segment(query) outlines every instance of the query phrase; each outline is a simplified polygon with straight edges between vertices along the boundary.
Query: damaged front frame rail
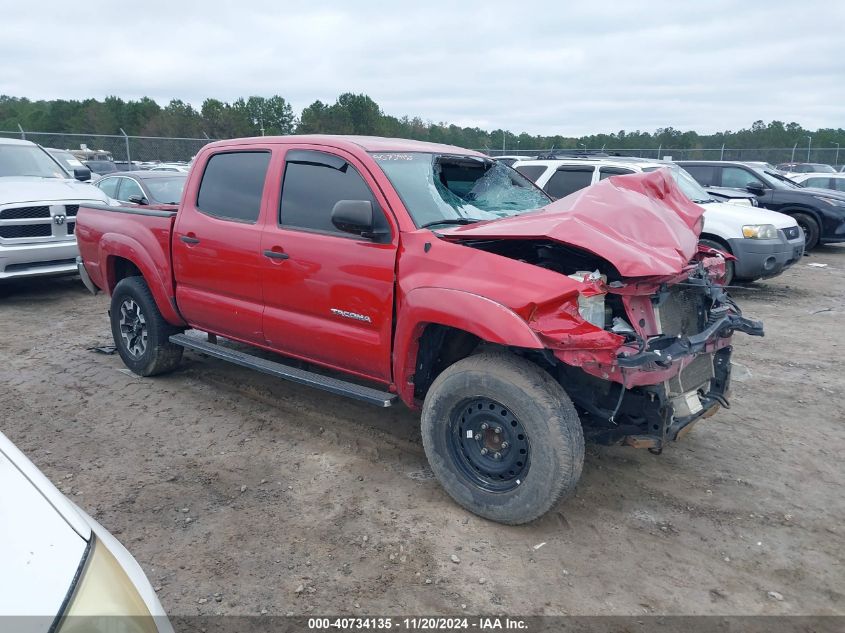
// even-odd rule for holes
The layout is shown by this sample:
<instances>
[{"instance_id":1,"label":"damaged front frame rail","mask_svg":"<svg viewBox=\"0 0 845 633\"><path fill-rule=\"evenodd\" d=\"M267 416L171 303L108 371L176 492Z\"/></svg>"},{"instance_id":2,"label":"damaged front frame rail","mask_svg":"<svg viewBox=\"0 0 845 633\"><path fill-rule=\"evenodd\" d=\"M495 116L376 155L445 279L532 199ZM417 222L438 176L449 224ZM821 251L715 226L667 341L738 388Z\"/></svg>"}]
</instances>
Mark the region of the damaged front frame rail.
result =
<instances>
[{"instance_id":1,"label":"damaged front frame rail","mask_svg":"<svg viewBox=\"0 0 845 633\"><path fill-rule=\"evenodd\" d=\"M674 441L687 432L697 420L710 417L722 406L728 408L732 346L718 348L717 342L729 338L736 330L756 337L765 335L762 322L744 317L722 287L711 284L706 278L701 279L691 276L686 285L697 287L712 301L700 331L694 334L673 336L661 335L649 338L638 351L631 353L630 348L618 350L616 362L623 379L620 383L603 381L562 364L558 365L559 378L566 386L575 403L585 414L585 432L597 442L611 444L622 443L660 453L668 441ZM624 380L625 370L644 371L665 369L691 356L675 377L656 384L627 388ZM685 374L689 368L694 375L692 385L687 384ZM652 299L659 305L665 294L662 290ZM695 376L702 368L707 374Z\"/></svg>"}]
</instances>

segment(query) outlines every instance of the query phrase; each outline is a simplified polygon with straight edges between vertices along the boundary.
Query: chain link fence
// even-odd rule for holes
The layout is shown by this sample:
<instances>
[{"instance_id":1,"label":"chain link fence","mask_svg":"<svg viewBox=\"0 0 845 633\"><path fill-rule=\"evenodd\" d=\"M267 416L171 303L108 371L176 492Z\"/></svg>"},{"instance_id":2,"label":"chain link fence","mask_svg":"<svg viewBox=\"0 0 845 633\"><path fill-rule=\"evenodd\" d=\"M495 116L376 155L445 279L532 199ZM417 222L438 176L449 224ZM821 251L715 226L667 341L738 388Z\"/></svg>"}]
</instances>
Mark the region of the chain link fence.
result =
<instances>
[{"instance_id":1,"label":"chain link fence","mask_svg":"<svg viewBox=\"0 0 845 633\"><path fill-rule=\"evenodd\" d=\"M35 142L44 147L71 150L87 149L107 151L117 161L189 161L205 145L217 139L88 134L32 132L20 129L16 131L0 131L0 137L21 138ZM809 148L805 147L773 148L673 148L660 146L656 148L582 148L559 148L553 150L561 153L572 152L602 153L614 156L640 157L653 159L670 157L674 160L722 160L763 161L775 164L789 162L814 162L840 166L840 160L845 161L845 149L840 153L839 148ZM511 155L532 156L548 154L552 149L525 149L517 147L503 150L484 148L478 150L493 156Z\"/></svg>"},{"instance_id":2,"label":"chain link fence","mask_svg":"<svg viewBox=\"0 0 845 633\"><path fill-rule=\"evenodd\" d=\"M203 138L155 137L143 136L63 133L48 133L20 130L16 131L0 131L0 137L25 139L37 143L43 147L67 150L77 150L84 149L107 152L117 161L134 161L138 162L155 161L165 162L178 161L189 161L205 145L217 139Z\"/></svg>"},{"instance_id":3,"label":"chain link fence","mask_svg":"<svg viewBox=\"0 0 845 633\"><path fill-rule=\"evenodd\" d=\"M511 148L506 150L483 148L478 150L492 156L531 156L546 155L552 152L563 154L570 153L597 154L601 155L637 157L652 159L669 157L673 160L714 160L737 161L757 161L768 162L774 165L789 162L808 162L829 164L839 167L845 159L845 147L840 154L839 148L809 148L805 147L773 148L674 148L668 147L623 149L611 148L582 148L533 149Z\"/></svg>"}]
</instances>

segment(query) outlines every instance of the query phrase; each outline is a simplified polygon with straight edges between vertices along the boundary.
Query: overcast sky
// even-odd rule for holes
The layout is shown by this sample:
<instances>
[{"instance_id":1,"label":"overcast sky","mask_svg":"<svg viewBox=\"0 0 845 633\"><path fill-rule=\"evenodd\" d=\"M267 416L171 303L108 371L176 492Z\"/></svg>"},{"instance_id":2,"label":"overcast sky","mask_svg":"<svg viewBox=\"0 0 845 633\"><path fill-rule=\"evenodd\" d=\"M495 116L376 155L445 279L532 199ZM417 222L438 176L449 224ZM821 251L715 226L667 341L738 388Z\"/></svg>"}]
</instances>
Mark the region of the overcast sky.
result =
<instances>
[{"instance_id":1,"label":"overcast sky","mask_svg":"<svg viewBox=\"0 0 845 633\"><path fill-rule=\"evenodd\" d=\"M0 93L37 99L119 96L129 100L148 95L163 104L175 97L199 106L207 96L229 101L241 96L280 94L291 102L297 112L317 99L332 103L341 92L367 93L390 115L417 115L426 120L530 133L576 135L671 126L705 133L749 127L755 119L796 121L808 128L845 127L845 1L758 2L711 0L693 3L681 1L499 2L490 1L294 2L135 0L128 2L4 2L0 51Z\"/></svg>"}]
</instances>

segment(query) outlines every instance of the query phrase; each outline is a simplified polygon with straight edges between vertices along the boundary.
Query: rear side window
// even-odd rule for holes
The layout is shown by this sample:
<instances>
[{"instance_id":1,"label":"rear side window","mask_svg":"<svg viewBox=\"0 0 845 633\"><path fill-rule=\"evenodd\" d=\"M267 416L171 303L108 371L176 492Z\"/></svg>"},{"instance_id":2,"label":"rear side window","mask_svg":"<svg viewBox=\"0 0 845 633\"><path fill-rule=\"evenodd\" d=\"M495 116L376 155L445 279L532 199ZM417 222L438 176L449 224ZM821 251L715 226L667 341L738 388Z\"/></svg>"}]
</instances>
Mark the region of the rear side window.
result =
<instances>
[{"instance_id":1,"label":"rear side window","mask_svg":"<svg viewBox=\"0 0 845 633\"><path fill-rule=\"evenodd\" d=\"M517 172L518 172L533 182L536 182L539 177L546 171L547 167L540 165L523 165L515 168Z\"/></svg>"},{"instance_id":2,"label":"rear side window","mask_svg":"<svg viewBox=\"0 0 845 633\"><path fill-rule=\"evenodd\" d=\"M593 168L559 168L553 175L545 187L545 191L551 196L555 198L561 198L590 185L593 173Z\"/></svg>"},{"instance_id":3,"label":"rear side window","mask_svg":"<svg viewBox=\"0 0 845 633\"><path fill-rule=\"evenodd\" d=\"M197 198L197 208L204 213L224 219L252 223L256 222L259 214L264 184L270 158L270 151L247 151L216 154L211 157L206 165Z\"/></svg>"},{"instance_id":4,"label":"rear side window","mask_svg":"<svg viewBox=\"0 0 845 633\"><path fill-rule=\"evenodd\" d=\"M691 165L685 164L681 166L702 186L717 186L716 177L716 170L714 166L708 165Z\"/></svg>"},{"instance_id":5,"label":"rear side window","mask_svg":"<svg viewBox=\"0 0 845 633\"><path fill-rule=\"evenodd\" d=\"M346 237L353 237L348 233L341 232L332 224L331 213L336 203L341 200L368 200L373 204L374 229L378 232L389 232L388 224L369 187L356 169L342 158L322 152L307 150L292 150L287 153L280 208L280 226L334 234Z\"/></svg>"},{"instance_id":6,"label":"rear side window","mask_svg":"<svg viewBox=\"0 0 845 633\"><path fill-rule=\"evenodd\" d=\"M617 175L625 175L635 173L634 171L622 168L610 167L600 167L600 180L603 180L609 177Z\"/></svg>"},{"instance_id":7,"label":"rear side window","mask_svg":"<svg viewBox=\"0 0 845 633\"><path fill-rule=\"evenodd\" d=\"M835 188L839 191L841 191L845 192L845 178L836 178L838 179L834 179Z\"/></svg>"},{"instance_id":8,"label":"rear side window","mask_svg":"<svg viewBox=\"0 0 845 633\"><path fill-rule=\"evenodd\" d=\"M802 184L806 187L830 188L830 179L826 177L813 177L805 180Z\"/></svg>"}]
</instances>

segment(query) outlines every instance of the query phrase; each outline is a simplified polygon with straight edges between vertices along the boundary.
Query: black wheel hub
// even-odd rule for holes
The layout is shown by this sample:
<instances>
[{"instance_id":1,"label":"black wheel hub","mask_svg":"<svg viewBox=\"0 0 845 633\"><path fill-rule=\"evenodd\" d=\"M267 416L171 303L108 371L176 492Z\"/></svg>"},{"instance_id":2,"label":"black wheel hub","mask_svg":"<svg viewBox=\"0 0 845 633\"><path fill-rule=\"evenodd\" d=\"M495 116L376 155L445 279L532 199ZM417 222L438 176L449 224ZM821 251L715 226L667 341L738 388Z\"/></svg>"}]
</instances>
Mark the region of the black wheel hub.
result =
<instances>
[{"instance_id":1,"label":"black wheel hub","mask_svg":"<svg viewBox=\"0 0 845 633\"><path fill-rule=\"evenodd\" d=\"M452 458L463 473L480 488L493 492L508 492L521 484L528 470L530 457L530 447L528 438L522 425L510 410L490 398L474 398L465 401L453 411L448 430L448 444Z\"/></svg>"}]
</instances>

